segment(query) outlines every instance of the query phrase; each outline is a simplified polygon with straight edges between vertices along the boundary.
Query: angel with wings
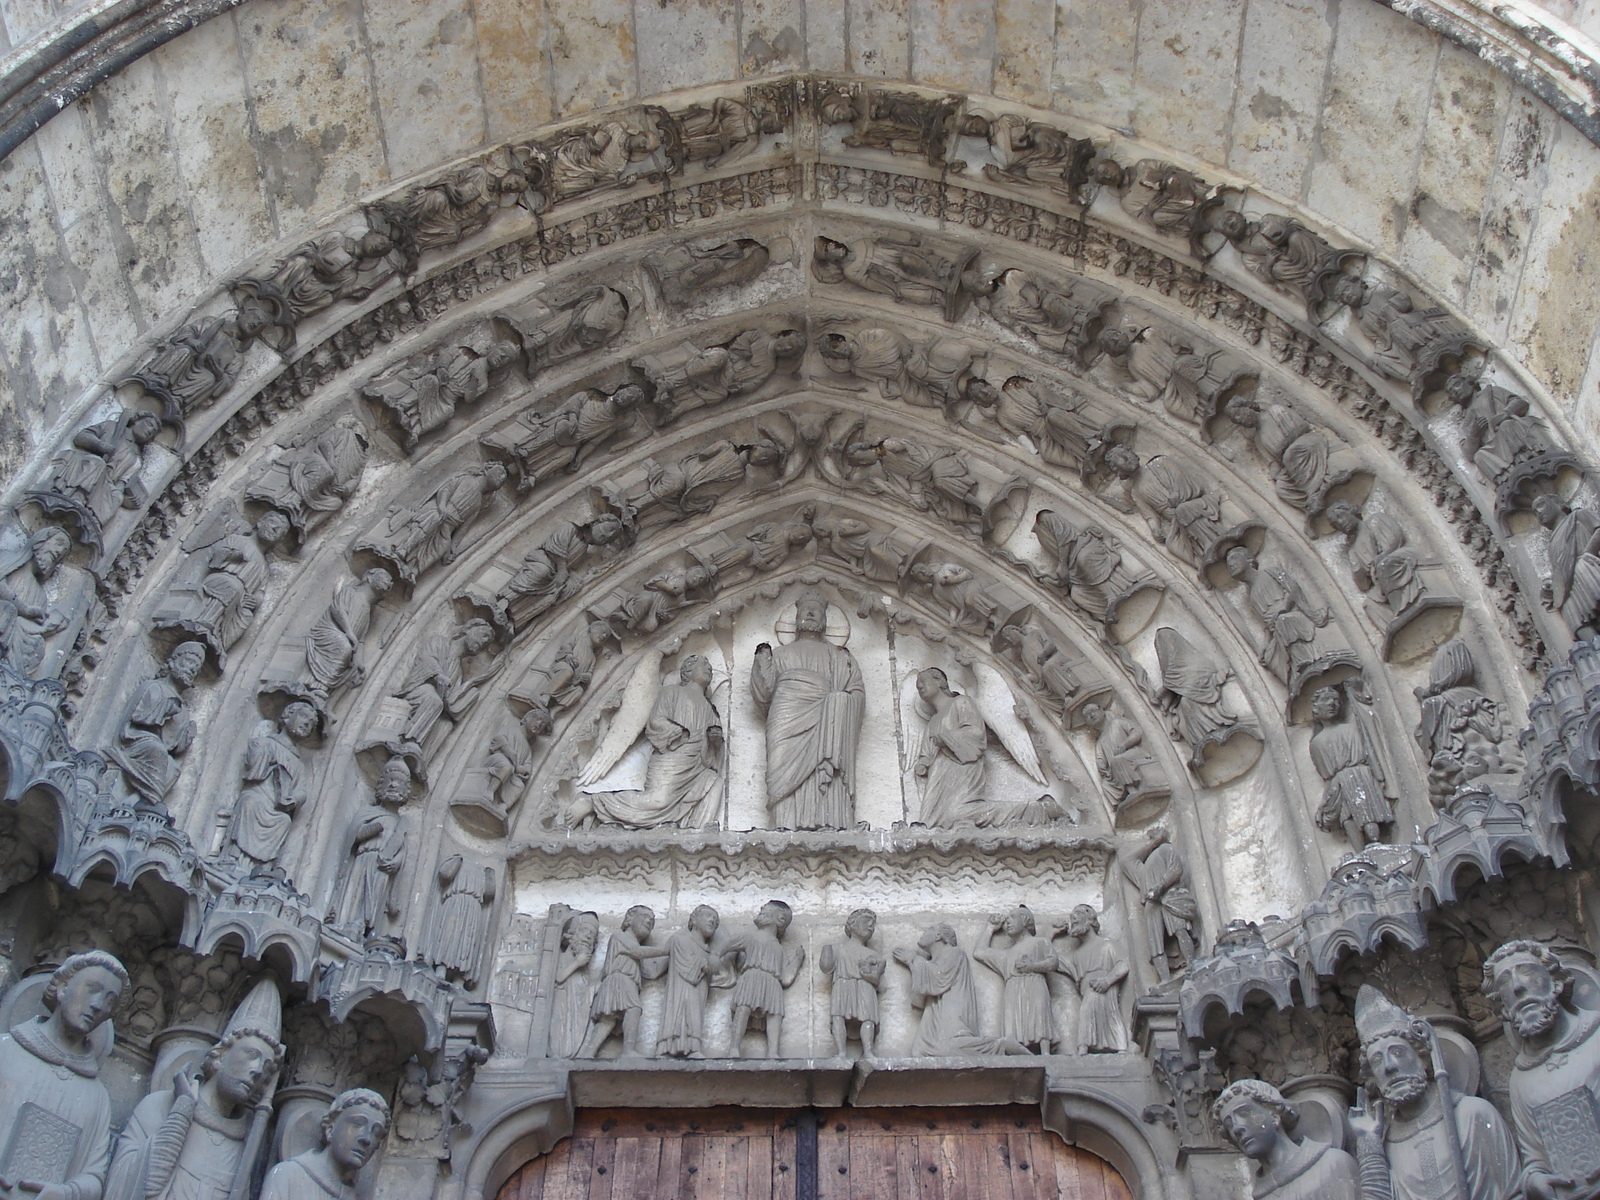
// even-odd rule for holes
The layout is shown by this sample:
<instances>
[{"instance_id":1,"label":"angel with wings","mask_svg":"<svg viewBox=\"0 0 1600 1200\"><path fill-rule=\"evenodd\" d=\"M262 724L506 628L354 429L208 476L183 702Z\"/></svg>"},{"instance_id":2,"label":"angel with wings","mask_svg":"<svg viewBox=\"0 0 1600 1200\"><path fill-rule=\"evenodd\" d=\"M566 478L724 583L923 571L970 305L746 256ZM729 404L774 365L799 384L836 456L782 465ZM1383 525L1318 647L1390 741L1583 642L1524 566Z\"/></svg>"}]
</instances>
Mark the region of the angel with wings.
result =
<instances>
[{"instance_id":1,"label":"angel with wings","mask_svg":"<svg viewBox=\"0 0 1600 1200\"><path fill-rule=\"evenodd\" d=\"M723 720L711 698L716 675L707 656L688 655L680 665L676 682L661 683L658 652L644 652L627 684L615 718L578 778L579 796L566 810L569 828L590 820L633 828L672 826L703 828L718 824L724 788L725 746Z\"/></svg>"},{"instance_id":2,"label":"angel with wings","mask_svg":"<svg viewBox=\"0 0 1600 1200\"><path fill-rule=\"evenodd\" d=\"M1000 675L992 668L981 664L974 668L979 683L975 694L954 693L943 669L927 668L907 678L916 697L907 701L926 721L922 735L912 747L911 764L922 790L921 823L929 826L1043 824L1064 819L1065 812L1048 792L1031 801L990 800L986 753L992 731L1024 774L1043 789L1049 786L1030 735L1017 714L1016 700Z\"/></svg>"}]
</instances>

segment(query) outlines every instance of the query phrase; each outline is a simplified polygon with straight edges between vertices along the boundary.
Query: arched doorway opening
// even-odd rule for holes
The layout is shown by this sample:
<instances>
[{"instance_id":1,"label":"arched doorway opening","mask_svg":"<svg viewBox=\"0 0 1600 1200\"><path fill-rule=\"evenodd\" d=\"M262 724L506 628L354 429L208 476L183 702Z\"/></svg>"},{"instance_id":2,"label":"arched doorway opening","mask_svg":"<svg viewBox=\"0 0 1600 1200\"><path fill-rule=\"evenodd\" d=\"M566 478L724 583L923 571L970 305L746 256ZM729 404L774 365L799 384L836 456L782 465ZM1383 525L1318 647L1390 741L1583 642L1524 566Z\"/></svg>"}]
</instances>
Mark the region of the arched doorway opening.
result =
<instances>
[{"instance_id":1,"label":"arched doorway opening","mask_svg":"<svg viewBox=\"0 0 1600 1200\"><path fill-rule=\"evenodd\" d=\"M572 1136L513 1174L498 1192L498 1200L606 1200L639 1197L708 1200L973 1200L1132 1200L1130 1188L1108 1162L1066 1143L1041 1125L1037 1108L1019 1105L975 1108L705 1109L668 1110L592 1109L578 1113Z\"/></svg>"}]
</instances>

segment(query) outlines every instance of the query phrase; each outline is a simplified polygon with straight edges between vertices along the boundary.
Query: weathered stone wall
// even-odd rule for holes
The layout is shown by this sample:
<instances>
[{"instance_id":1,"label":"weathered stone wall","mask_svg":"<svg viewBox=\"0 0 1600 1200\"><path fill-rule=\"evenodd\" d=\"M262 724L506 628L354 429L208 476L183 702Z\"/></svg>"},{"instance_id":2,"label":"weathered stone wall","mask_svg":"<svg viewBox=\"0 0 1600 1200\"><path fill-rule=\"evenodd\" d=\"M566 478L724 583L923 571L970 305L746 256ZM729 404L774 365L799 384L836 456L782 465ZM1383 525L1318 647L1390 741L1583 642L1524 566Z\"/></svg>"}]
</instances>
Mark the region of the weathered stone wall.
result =
<instances>
[{"instance_id":1,"label":"weathered stone wall","mask_svg":"<svg viewBox=\"0 0 1600 1200\"><path fill-rule=\"evenodd\" d=\"M5 305L0 321L6 431L0 469L15 468L33 442L119 369L141 337L170 326L241 264L377 189L548 121L704 82L806 69L902 79L1049 106L1082 131L1093 122L1168 146L1257 182L1376 246L1520 358L1574 420L1593 423L1595 383L1596 146L1484 61L1379 3L1084 0L1056 5L1030 0L983 5L830 0L652 5L555 0L541 9L513 0L458 3L250 0L110 78L0 165ZM50 11L38 0L14 0L3 11L12 42L38 31Z\"/></svg>"}]
</instances>

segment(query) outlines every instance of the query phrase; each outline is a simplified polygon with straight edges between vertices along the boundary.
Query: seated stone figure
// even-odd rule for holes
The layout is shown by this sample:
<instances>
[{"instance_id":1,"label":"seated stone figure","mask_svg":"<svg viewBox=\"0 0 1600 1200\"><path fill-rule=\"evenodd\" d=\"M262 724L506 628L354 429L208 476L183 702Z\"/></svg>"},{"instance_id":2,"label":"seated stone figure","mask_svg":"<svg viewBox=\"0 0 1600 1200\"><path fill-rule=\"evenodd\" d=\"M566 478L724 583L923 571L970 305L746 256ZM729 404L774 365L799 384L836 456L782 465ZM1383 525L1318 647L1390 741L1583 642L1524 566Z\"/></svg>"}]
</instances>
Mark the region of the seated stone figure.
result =
<instances>
[{"instance_id":1,"label":"seated stone figure","mask_svg":"<svg viewBox=\"0 0 1600 1200\"><path fill-rule=\"evenodd\" d=\"M0 1163L0 1196L42 1200L99 1200L110 1158L110 1095L99 1077L101 1060L94 1035L112 1014L129 980L119 960L104 952L92 951L71 956L55 971L42 997L47 1014L17 1025L0 1038L0 1138L6 1148Z\"/></svg>"},{"instance_id":2,"label":"seated stone figure","mask_svg":"<svg viewBox=\"0 0 1600 1200\"><path fill-rule=\"evenodd\" d=\"M1359 1180L1356 1160L1344 1150L1294 1134L1300 1116L1275 1087L1257 1079L1235 1081L1220 1094L1212 1109L1215 1124L1226 1139L1257 1164L1252 1194L1259 1200L1357 1200Z\"/></svg>"},{"instance_id":3,"label":"seated stone figure","mask_svg":"<svg viewBox=\"0 0 1600 1200\"><path fill-rule=\"evenodd\" d=\"M320 1146L277 1164L268 1175L261 1191L261 1200L353 1200L357 1194L354 1185L357 1173L371 1158L386 1136L390 1122L389 1106L377 1093L365 1088L353 1088L336 1097L321 1123Z\"/></svg>"}]
</instances>

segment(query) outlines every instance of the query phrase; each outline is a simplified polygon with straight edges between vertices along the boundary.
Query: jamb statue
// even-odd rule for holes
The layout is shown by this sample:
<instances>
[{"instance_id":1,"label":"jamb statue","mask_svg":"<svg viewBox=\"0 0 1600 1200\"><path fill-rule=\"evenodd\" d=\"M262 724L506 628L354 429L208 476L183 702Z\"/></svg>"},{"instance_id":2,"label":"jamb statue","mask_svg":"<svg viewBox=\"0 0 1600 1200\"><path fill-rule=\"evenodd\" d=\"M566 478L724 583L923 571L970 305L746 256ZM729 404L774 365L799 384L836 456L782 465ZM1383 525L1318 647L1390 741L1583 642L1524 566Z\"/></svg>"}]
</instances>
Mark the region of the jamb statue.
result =
<instances>
[{"instance_id":1,"label":"jamb statue","mask_svg":"<svg viewBox=\"0 0 1600 1200\"><path fill-rule=\"evenodd\" d=\"M356 1200L356 1176L381 1146L390 1125L390 1108L380 1095L364 1087L346 1090L334 1099L320 1125L320 1146L276 1165L269 1173L261 1191L261 1200Z\"/></svg>"},{"instance_id":2,"label":"jamb statue","mask_svg":"<svg viewBox=\"0 0 1600 1200\"><path fill-rule=\"evenodd\" d=\"M1295 1136L1300 1114L1271 1084L1248 1078L1227 1086L1213 1105L1213 1122L1227 1140L1257 1165L1253 1187L1254 1200L1357 1200L1360 1180L1356 1159L1343 1150L1315 1140Z\"/></svg>"}]
</instances>

